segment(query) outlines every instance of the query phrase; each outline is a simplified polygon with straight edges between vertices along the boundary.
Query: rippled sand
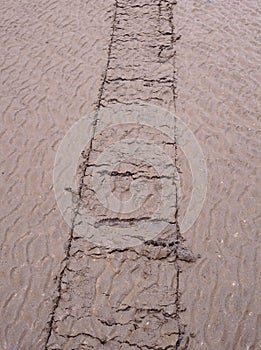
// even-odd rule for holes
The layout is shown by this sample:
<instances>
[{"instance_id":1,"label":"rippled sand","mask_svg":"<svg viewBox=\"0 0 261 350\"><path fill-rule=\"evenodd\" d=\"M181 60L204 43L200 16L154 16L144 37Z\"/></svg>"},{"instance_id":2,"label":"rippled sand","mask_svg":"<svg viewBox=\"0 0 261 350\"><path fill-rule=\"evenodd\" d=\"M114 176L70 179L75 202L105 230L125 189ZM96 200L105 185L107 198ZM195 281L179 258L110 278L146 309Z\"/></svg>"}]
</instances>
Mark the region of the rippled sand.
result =
<instances>
[{"instance_id":1,"label":"rippled sand","mask_svg":"<svg viewBox=\"0 0 261 350\"><path fill-rule=\"evenodd\" d=\"M150 349L255 350L261 348L260 283L259 190L259 136L258 21L260 14L256 1L180 0L175 5L173 1L119 0L116 7L113 0L101 1L22 1L3 2L1 14L1 142L1 221L0 348L5 350L50 349ZM176 112L195 134L206 157L208 169L208 191L202 212L193 228L183 234L195 255L200 254L201 258L196 260L184 244L174 223L170 230L174 248L166 247L165 240L122 252L108 252L74 236L61 217L54 198L52 172L57 148L69 127L86 114L116 102L150 103ZM191 174L182 152L178 148L178 158L183 194L178 203L180 224L191 193ZM92 151L99 149L99 136ZM121 178L117 178L119 186L125 186ZM147 178L155 174L146 169Z\"/></svg>"},{"instance_id":2,"label":"rippled sand","mask_svg":"<svg viewBox=\"0 0 261 350\"><path fill-rule=\"evenodd\" d=\"M260 83L258 67L260 59L258 42L260 35L258 24L260 12L256 1L185 1L177 3L175 15L175 22L182 39L177 44L177 113L192 129L200 142L207 159L209 180L207 197L201 215L192 229L185 235L194 252L201 254L201 259L192 267L185 267L182 279L182 298L187 310L184 315L190 331L197 336L190 340L189 349L247 349L256 350L261 347L261 317L259 305L261 292L260 283L260 142Z\"/></svg>"}]
</instances>

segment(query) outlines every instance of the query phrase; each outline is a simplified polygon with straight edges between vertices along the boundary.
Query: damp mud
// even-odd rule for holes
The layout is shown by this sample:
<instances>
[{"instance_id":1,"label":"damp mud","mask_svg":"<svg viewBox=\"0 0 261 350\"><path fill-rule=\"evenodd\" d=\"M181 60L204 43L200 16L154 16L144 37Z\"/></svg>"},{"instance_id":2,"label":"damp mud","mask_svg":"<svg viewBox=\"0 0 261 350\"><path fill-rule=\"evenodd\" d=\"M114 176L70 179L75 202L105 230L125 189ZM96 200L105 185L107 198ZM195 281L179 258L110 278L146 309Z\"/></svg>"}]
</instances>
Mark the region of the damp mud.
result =
<instances>
[{"instance_id":1,"label":"damp mud","mask_svg":"<svg viewBox=\"0 0 261 350\"><path fill-rule=\"evenodd\" d=\"M0 348L4 350L143 349L172 350L261 350L260 275L260 241L259 178L260 146L258 57L258 22L260 12L256 1L191 0L177 1L168 0L150 1L144 0L54 1L28 1L2 3L1 60L1 217ZM72 224L67 225L58 207L54 191L53 172L57 151L68 130L84 116L94 116L90 129L91 138L77 158L76 189L64 188L73 200L68 209ZM208 174L207 193L201 213L192 227L183 233L181 227L194 185L190 165L177 141L176 114L194 134L204 153ZM124 245L96 244L92 236L88 239L78 230L83 221L79 211L85 211L94 217L93 230L98 237L101 232L120 232L129 228L137 241ZM115 211L98 196L102 181L95 187L96 176L104 176L117 203L125 203L132 198L133 187L142 193L146 187L144 206L131 211ZM167 110L172 116L163 126L173 138L159 131L159 127L143 126L137 113L131 124L130 117L135 105L150 105ZM103 111L119 104L125 106L127 122L101 130ZM157 145L168 157L155 169L150 161L152 144ZM140 230L145 224L155 229L160 222L165 227L152 237L144 239ZM122 159L125 147L129 148L139 139L134 157ZM167 216L163 210L155 219L155 213L167 203L171 208ZM120 163L108 161L107 155L121 159ZM109 147L118 143L124 145L115 152Z\"/></svg>"}]
</instances>

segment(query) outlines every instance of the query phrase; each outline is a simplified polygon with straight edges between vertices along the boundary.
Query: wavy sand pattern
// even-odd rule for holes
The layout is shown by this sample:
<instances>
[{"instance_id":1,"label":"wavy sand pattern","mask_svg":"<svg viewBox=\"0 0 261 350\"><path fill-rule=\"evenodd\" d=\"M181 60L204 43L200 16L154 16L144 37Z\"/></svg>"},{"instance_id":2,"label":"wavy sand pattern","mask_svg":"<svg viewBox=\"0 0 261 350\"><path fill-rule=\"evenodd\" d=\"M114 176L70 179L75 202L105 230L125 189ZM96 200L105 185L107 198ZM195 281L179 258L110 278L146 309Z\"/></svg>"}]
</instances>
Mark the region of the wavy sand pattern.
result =
<instances>
[{"instance_id":1,"label":"wavy sand pattern","mask_svg":"<svg viewBox=\"0 0 261 350\"><path fill-rule=\"evenodd\" d=\"M259 140L258 119L258 6L256 1L190 0L170 1L127 0L87 1L22 1L3 2L1 14L1 137L1 222L0 348L5 350L140 349L257 350L261 348L260 279L260 240L258 233L260 222L258 203ZM174 222L170 224L165 236L137 248L115 251L98 248L75 235L63 221L56 204L52 187L53 162L58 145L69 127L82 116L116 102L142 102L154 104L176 111L195 133L206 156L209 174L209 188L203 211L193 228L184 235L193 252L202 256L197 261L185 247ZM173 143L168 148L179 165L183 187L183 196L178 205L180 223L189 197L191 176L185 158ZM125 187L123 175L130 163L113 175L117 185ZM102 142L98 135L94 139L91 158ZM143 175L157 188L150 170L144 169ZM87 182L92 170L87 167L82 179ZM82 188L82 199L90 207L86 191ZM136 165L131 164L131 172L137 173ZM138 135L141 130L131 130Z\"/></svg>"},{"instance_id":2,"label":"wavy sand pattern","mask_svg":"<svg viewBox=\"0 0 261 350\"><path fill-rule=\"evenodd\" d=\"M52 186L52 169L57 146L67 130L79 117L91 111L97 103L98 95L107 58L113 4L109 1L96 3L95 1L86 3L81 0L72 2L68 1L34 1L6 2L2 4L1 17L1 83L1 114L2 118L1 131L1 265L1 323L0 348L9 350L42 349L46 340L46 327L53 305L53 299L57 285L55 278L59 273L60 264L64 256L64 245L67 240L68 228L61 217L55 201Z\"/></svg>"},{"instance_id":3,"label":"wavy sand pattern","mask_svg":"<svg viewBox=\"0 0 261 350\"><path fill-rule=\"evenodd\" d=\"M192 128L201 144L207 159L209 177L208 192L203 211L193 228L185 235L194 252L201 254L202 258L192 267L185 268L181 279L183 301L187 308L184 318L195 338L191 338L189 348L206 350L219 349L241 350L246 349L256 350L261 348L261 316L259 304L261 300L260 267L260 208L258 198L260 194L260 186L257 182L260 178L260 120L258 116L260 109L259 98L258 57L258 17L260 11L255 1L186 1L180 1L176 8L175 19L177 30L182 36L176 47L178 80L177 89L177 114Z\"/></svg>"}]
</instances>

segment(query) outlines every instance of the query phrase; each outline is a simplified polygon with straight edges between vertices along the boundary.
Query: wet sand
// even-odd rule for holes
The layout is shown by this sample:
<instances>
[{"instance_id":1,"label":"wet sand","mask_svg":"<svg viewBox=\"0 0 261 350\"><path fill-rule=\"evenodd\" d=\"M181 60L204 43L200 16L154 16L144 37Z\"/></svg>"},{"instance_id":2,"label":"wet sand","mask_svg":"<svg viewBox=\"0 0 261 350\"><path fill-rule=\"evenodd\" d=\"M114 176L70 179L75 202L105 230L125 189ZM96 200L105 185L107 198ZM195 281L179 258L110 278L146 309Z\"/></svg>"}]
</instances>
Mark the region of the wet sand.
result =
<instances>
[{"instance_id":1,"label":"wet sand","mask_svg":"<svg viewBox=\"0 0 261 350\"><path fill-rule=\"evenodd\" d=\"M57 280L65 254L65 248L69 230L60 213L54 197L53 186L53 166L57 147L70 126L82 116L89 113L96 107L103 74L107 61L107 53L110 37L113 3L109 1L99 3L76 1L72 4L67 1L60 2L48 1L40 2L12 1L2 5L1 18L2 29L1 34L1 109L2 122L1 129L1 290L1 323L0 348L11 350L43 349L46 341L48 324L57 293Z\"/></svg>"},{"instance_id":2,"label":"wet sand","mask_svg":"<svg viewBox=\"0 0 261 350\"><path fill-rule=\"evenodd\" d=\"M188 243L196 254L201 254L201 258L193 266L185 267L181 280L182 299L187 309L184 315L184 320L188 325L188 331L195 335L190 341L189 349L229 349L233 350L246 349L256 350L261 348L261 321L259 304L261 292L260 281L260 172L260 80L258 69L259 54L258 43L260 36L257 25L260 14L256 1L196 1L180 1L176 7L175 18L176 28L182 36L176 47L177 53L177 113L191 128L202 146L208 164L208 192L202 212L193 228L185 234ZM186 180L186 166L182 178ZM182 205L187 199L185 194Z\"/></svg>"},{"instance_id":3,"label":"wet sand","mask_svg":"<svg viewBox=\"0 0 261 350\"><path fill-rule=\"evenodd\" d=\"M1 348L9 350L46 349L240 349L260 349L260 255L258 197L258 79L257 4L253 1L236 2L208 1L156 2L119 0L116 7L113 1L65 2L20 3L10 2L2 6L1 60L1 107L3 119L1 137L1 228ZM201 214L193 228L184 233L185 243L178 231L190 193L191 176L183 154L173 144L166 147L177 161L183 185L183 196L176 204L179 209L178 223L172 221L164 236L134 249L121 251L98 248L70 230L61 217L54 198L52 179L53 164L58 145L71 125L86 114L117 102L126 103L134 102L155 104L173 111L193 130L206 156L209 180L207 197ZM108 135L94 135L93 146L85 162L90 162ZM114 175L115 184L123 187L121 172L136 173L137 167L128 163ZM81 197L86 206L92 208L93 198L88 195L88 186L81 188ZM89 173L79 174L86 186L92 170L89 166ZM112 218L109 213L97 210L102 220ZM202 257L196 261L185 244ZM156 175L146 168L143 173L147 179ZM130 131L137 136L145 130ZM118 225L123 218L119 216L114 224ZM141 219L136 212L135 220Z\"/></svg>"}]
</instances>

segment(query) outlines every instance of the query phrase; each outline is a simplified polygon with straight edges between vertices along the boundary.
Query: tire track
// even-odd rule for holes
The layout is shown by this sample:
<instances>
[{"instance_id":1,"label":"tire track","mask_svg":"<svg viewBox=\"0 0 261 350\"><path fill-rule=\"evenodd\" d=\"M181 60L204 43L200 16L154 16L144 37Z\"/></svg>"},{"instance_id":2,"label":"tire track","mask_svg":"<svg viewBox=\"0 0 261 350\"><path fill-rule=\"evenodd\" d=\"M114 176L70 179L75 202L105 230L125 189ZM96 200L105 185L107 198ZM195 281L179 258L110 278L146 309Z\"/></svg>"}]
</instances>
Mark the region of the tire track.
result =
<instances>
[{"instance_id":1,"label":"tire track","mask_svg":"<svg viewBox=\"0 0 261 350\"><path fill-rule=\"evenodd\" d=\"M59 279L58 299L53 310L52 317L49 327L49 334L46 344L46 349L109 349L154 349L185 348L188 340L184 335L185 330L179 314L182 310L179 287L180 269L177 258L194 261L193 255L183 247L184 255L177 255L182 242L177 223L172 222L169 227L162 242L157 240L133 249L113 250L95 247L72 230L67 251L66 262ZM174 32L173 17L173 1L164 1L149 3L145 1L120 1L116 1L111 40L109 47L107 64L98 100L97 109L118 102L127 103L153 101L160 105L174 108L175 90L174 44L177 39ZM100 148L100 142L104 143L108 135L96 135L94 126L93 137L89 148L85 150L81 168L78 196L89 205L93 205L93 199L89 197L88 177L91 177L91 168L97 166L95 162L96 154ZM109 213L105 213L103 219L105 224L111 220L115 226L120 218L111 218ZM149 179L153 177L148 169L140 175ZM140 130L134 130L135 137L139 136ZM172 156L175 151L175 145L171 144ZM130 222L136 218L123 218ZM129 172L138 175L137 169ZM114 175L119 180L121 172Z\"/></svg>"}]
</instances>

